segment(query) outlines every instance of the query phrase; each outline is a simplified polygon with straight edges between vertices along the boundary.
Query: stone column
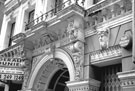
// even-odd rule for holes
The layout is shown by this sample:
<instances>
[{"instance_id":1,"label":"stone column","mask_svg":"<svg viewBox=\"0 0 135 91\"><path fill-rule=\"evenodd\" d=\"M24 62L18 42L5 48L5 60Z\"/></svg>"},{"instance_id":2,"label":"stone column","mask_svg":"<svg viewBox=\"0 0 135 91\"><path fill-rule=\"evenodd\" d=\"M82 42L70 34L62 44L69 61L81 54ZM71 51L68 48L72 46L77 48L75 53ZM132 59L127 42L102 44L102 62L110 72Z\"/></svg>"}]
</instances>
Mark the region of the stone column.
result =
<instances>
[{"instance_id":1,"label":"stone column","mask_svg":"<svg viewBox=\"0 0 135 91\"><path fill-rule=\"evenodd\" d=\"M5 84L5 88L4 91L9 91L9 85L7 84Z\"/></svg>"},{"instance_id":2,"label":"stone column","mask_svg":"<svg viewBox=\"0 0 135 91\"><path fill-rule=\"evenodd\" d=\"M80 81L73 81L67 82L67 85L69 89L69 91L99 91L100 83L99 81L92 79L88 79L90 80Z\"/></svg>"},{"instance_id":3,"label":"stone column","mask_svg":"<svg viewBox=\"0 0 135 91\"><path fill-rule=\"evenodd\" d=\"M121 81L121 83L122 91L135 91L135 70L129 70L131 71L120 72L119 71L118 76Z\"/></svg>"}]
</instances>

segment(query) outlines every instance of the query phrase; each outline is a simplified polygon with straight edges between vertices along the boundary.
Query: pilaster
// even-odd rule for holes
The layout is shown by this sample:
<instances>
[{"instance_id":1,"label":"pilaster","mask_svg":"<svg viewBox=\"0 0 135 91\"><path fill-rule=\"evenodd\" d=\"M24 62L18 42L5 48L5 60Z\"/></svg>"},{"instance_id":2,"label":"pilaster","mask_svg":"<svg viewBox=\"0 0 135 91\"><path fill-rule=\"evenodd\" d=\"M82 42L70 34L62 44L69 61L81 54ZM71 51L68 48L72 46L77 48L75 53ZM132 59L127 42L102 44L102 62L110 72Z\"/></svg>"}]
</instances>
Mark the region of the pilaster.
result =
<instances>
[{"instance_id":1,"label":"pilaster","mask_svg":"<svg viewBox=\"0 0 135 91\"><path fill-rule=\"evenodd\" d=\"M129 70L131 71L122 72L118 73L118 76L121 81L121 83L122 91L134 91L135 89L135 70Z\"/></svg>"},{"instance_id":2,"label":"pilaster","mask_svg":"<svg viewBox=\"0 0 135 91\"><path fill-rule=\"evenodd\" d=\"M88 79L90 80L81 81L77 81L67 82L67 85L69 89L69 91L99 91L100 83L99 81L92 79Z\"/></svg>"}]
</instances>

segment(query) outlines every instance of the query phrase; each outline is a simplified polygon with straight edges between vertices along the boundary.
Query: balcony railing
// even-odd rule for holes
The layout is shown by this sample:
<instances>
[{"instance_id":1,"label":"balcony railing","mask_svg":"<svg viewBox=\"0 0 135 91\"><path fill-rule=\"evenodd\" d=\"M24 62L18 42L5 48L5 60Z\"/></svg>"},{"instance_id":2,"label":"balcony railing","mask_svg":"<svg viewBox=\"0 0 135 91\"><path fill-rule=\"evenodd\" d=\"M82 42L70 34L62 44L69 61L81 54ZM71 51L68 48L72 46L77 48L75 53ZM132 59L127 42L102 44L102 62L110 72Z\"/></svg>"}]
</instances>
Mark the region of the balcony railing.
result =
<instances>
[{"instance_id":1,"label":"balcony railing","mask_svg":"<svg viewBox=\"0 0 135 91\"><path fill-rule=\"evenodd\" d=\"M26 31L31 28L37 24L42 23L40 22L45 22L57 15L58 12L72 5L72 4L76 4L79 5L80 1L81 0L76 0L73 2L72 0L68 0L66 1L60 5L59 5L56 7L52 9L44 14L43 14L35 19L31 22L30 22L27 24L26 25L25 29ZM82 3L85 3L83 1L85 0L82 0Z\"/></svg>"},{"instance_id":2,"label":"balcony railing","mask_svg":"<svg viewBox=\"0 0 135 91\"><path fill-rule=\"evenodd\" d=\"M105 0L101 2L94 5L90 8L87 10L86 11L86 15L85 13L87 23L87 27L95 27L95 26L103 23L104 22L108 22L108 21L113 19L113 20L119 17L120 16L126 15L130 13L131 13L132 7L132 0Z\"/></svg>"}]
</instances>

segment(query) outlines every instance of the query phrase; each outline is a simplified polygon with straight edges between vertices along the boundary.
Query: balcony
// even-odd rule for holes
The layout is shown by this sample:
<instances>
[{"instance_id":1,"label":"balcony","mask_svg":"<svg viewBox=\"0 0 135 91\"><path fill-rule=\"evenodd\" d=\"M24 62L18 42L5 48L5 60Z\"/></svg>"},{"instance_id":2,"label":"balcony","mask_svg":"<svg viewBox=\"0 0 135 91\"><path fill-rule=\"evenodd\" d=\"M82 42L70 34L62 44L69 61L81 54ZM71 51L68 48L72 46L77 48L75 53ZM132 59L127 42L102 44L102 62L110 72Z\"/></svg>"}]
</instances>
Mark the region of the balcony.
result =
<instances>
[{"instance_id":1,"label":"balcony","mask_svg":"<svg viewBox=\"0 0 135 91\"><path fill-rule=\"evenodd\" d=\"M34 20L31 22L27 24L26 25L25 29L26 33L28 31L33 31L37 29L35 28L38 28L42 26L43 27L47 27L56 22L56 23L62 19L64 18L68 18L66 17L74 14L78 14L82 16L84 15L84 11L82 7L81 7L79 3L81 2L79 1L82 1L82 4L84 0L75 0L77 1L71 0L67 0L67 1L56 7L49 11L44 14L42 14L42 15L38 17Z\"/></svg>"},{"instance_id":2,"label":"balcony","mask_svg":"<svg viewBox=\"0 0 135 91\"><path fill-rule=\"evenodd\" d=\"M105 0L103 1L98 3L94 5L87 10L86 9L85 18L87 22L87 23L86 27L91 29L88 30L95 31L95 27L97 27L107 23L110 24L108 23L112 24L110 22L117 20L122 17L130 18L128 17L130 16L126 17L127 15L131 15L132 11L132 0ZM119 20L121 21L116 21L115 23L122 21L125 21L122 19ZM128 18L127 20L129 20ZM114 23L113 24L114 26Z\"/></svg>"}]
</instances>

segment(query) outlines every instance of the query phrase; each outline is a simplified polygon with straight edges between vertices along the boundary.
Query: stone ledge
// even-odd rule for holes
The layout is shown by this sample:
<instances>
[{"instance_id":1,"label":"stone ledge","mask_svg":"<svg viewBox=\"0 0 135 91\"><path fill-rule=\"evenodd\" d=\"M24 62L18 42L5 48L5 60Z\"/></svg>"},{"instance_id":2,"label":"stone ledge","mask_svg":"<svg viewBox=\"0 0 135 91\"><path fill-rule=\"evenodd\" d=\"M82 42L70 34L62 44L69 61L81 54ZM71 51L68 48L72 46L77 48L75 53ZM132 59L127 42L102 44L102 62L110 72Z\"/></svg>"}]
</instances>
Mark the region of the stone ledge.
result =
<instances>
[{"instance_id":1,"label":"stone ledge","mask_svg":"<svg viewBox=\"0 0 135 91\"><path fill-rule=\"evenodd\" d=\"M82 81L75 81L67 82L67 86L69 87L69 91L99 91L100 83L99 81L92 79L88 79L90 80Z\"/></svg>"},{"instance_id":2,"label":"stone ledge","mask_svg":"<svg viewBox=\"0 0 135 91\"><path fill-rule=\"evenodd\" d=\"M117 73L119 78L121 81L121 85L123 88L126 87L131 87L135 88L135 70L130 70L132 71L121 72Z\"/></svg>"}]
</instances>

